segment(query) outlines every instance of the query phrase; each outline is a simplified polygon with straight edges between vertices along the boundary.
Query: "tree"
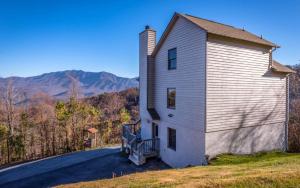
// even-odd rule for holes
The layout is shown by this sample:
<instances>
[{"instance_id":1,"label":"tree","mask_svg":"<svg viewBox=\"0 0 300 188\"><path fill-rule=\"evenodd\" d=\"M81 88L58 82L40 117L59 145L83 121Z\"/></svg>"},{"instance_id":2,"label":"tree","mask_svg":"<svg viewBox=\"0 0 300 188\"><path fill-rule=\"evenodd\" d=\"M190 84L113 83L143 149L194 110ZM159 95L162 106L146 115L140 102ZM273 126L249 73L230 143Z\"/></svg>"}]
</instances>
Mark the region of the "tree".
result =
<instances>
[{"instance_id":1,"label":"tree","mask_svg":"<svg viewBox=\"0 0 300 188\"><path fill-rule=\"evenodd\" d=\"M8 132L7 126L0 124L0 158L2 162L3 159L5 146L4 146L6 142L7 138Z\"/></svg>"},{"instance_id":2,"label":"tree","mask_svg":"<svg viewBox=\"0 0 300 188\"><path fill-rule=\"evenodd\" d=\"M10 147L13 137L12 139L14 132L15 114L15 100L17 96L16 92L13 86L13 83L10 79L7 84L7 85L4 97L4 104L5 108L4 109L6 116L6 123L8 127L8 131L7 148L7 159L8 163L10 162L11 154L11 145Z\"/></svg>"},{"instance_id":3,"label":"tree","mask_svg":"<svg viewBox=\"0 0 300 188\"><path fill-rule=\"evenodd\" d=\"M22 135L12 135L10 143L11 141L12 148L14 152L12 153L16 154L11 157L14 157L15 161L17 161L21 159L25 149L25 143L24 145Z\"/></svg>"},{"instance_id":4,"label":"tree","mask_svg":"<svg viewBox=\"0 0 300 188\"><path fill-rule=\"evenodd\" d=\"M10 163L13 161L19 161L30 160L66 152L84 149L84 133L87 128L94 127L99 130L99 140L104 144L120 143L121 125L130 121L134 110L138 109L137 90L102 94L96 97L85 99L80 99L76 80L72 80L75 84L70 88L71 94L68 100L64 101L55 101L50 97L43 93L39 93L27 100L20 100L17 90L13 86L12 82L9 82L4 89L0 88L0 104L0 152L1 164Z\"/></svg>"},{"instance_id":5,"label":"tree","mask_svg":"<svg viewBox=\"0 0 300 188\"><path fill-rule=\"evenodd\" d=\"M129 123L129 122L131 119L131 117L128 111L124 108L123 107L120 111L120 120L121 124L128 123Z\"/></svg>"},{"instance_id":6,"label":"tree","mask_svg":"<svg viewBox=\"0 0 300 188\"><path fill-rule=\"evenodd\" d=\"M22 113L21 111L20 118L20 126L19 124L20 128L19 127L20 131L20 134L22 141L24 145L23 152L22 150L22 155L23 161L26 157L26 152L25 148L26 144L27 136L28 133L27 132L29 128L31 125L31 123L29 119L29 115L25 109Z\"/></svg>"},{"instance_id":7,"label":"tree","mask_svg":"<svg viewBox=\"0 0 300 188\"><path fill-rule=\"evenodd\" d=\"M6 139L8 131L7 127L4 125L0 124L0 141L4 141L2 140Z\"/></svg>"},{"instance_id":8,"label":"tree","mask_svg":"<svg viewBox=\"0 0 300 188\"><path fill-rule=\"evenodd\" d=\"M55 112L56 118L58 122L58 124L63 130L64 128L65 134L66 149L68 152L69 148L69 128L67 123L70 116L69 112L67 108L67 107L64 102L59 101L58 103L57 101L55 108Z\"/></svg>"}]
</instances>

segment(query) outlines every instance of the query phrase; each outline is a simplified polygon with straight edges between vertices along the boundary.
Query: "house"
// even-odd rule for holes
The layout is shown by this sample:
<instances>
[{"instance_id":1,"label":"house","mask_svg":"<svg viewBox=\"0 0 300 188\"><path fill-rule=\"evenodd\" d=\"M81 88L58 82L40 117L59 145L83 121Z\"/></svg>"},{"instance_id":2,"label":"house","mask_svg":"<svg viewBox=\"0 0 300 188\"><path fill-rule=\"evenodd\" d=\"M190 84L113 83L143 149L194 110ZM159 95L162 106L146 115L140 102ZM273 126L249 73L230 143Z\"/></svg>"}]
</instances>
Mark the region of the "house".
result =
<instances>
[{"instance_id":1,"label":"house","mask_svg":"<svg viewBox=\"0 0 300 188\"><path fill-rule=\"evenodd\" d=\"M295 72L272 59L272 54L279 46L261 37L255 35L245 30L208 20L184 14L175 13L157 44L156 41L156 31L148 26L139 35L140 112L141 126L141 139L137 138L132 130L135 125L127 125L123 127L123 146L130 154L129 158L138 165L145 163L148 157L158 156L166 163L173 167L183 167L191 165L206 165L208 159L222 153L248 154L261 151L278 150L287 150L288 104L288 94L289 74Z\"/></svg>"},{"instance_id":2,"label":"house","mask_svg":"<svg viewBox=\"0 0 300 188\"><path fill-rule=\"evenodd\" d=\"M98 133L98 129L91 127L89 128L87 128L84 132L84 143L85 147L88 147L93 148L98 146L99 144L98 145L98 140L97 138L99 137Z\"/></svg>"}]
</instances>

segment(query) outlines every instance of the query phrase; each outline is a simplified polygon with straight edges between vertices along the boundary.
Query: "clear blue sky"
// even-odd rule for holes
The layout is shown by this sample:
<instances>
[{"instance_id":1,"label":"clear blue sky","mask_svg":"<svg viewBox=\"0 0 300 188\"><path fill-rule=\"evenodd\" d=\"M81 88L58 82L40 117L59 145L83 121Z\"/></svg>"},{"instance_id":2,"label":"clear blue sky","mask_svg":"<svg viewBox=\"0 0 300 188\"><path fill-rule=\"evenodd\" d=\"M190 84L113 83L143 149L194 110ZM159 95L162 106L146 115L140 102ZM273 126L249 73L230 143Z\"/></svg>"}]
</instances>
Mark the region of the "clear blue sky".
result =
<instances>
[{"instance_id":1,"label":"clear blue sky","mask_svg":"<svg viewBox=\"0 0 300 188\"><path fill-rule=\"evenodd\" d=\"M300 0L251 0L227 1L173 0L161 0L157 1L151 0L122 0L117 1L109 0L80 0L38 0L34 1L30 0L0 0L0 77L15 76L32 76L47 72L71 69L78 69L95 72L102 71L107 71L121 76L132 77L138 76L138 33L142 31L146 24L151 25L157 32L159 38L174 12L186 13L239 27L262 36L282 46L275 53L275 58L284 64L292 65L300 62Z\"/></svg>"}]
</instances>

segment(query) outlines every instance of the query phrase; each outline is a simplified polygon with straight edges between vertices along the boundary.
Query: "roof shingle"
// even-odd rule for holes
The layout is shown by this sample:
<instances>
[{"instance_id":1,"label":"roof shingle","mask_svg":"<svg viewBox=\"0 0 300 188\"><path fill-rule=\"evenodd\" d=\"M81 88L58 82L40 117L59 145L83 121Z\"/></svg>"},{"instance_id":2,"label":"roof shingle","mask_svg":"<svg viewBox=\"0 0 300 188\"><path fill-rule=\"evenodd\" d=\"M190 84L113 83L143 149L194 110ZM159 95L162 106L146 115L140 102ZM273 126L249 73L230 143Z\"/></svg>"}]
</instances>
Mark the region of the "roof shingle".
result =
<instances>
[{"instance_id":1,"label":"roof shingle","mask_svg":"<svg viewBox=\"0 0 300 188\"><path fill-rule=\"evenodd\" d=\"M97 133L99 131L95 128L88 128L87 131L91 133Z\"/></svg>"},{"instance_id":2,"label":"roof shingle","mask_svg":"<svg viewBox=\"0 0 300 188\"><path fill-rule=\"evenodd\" d=\"M275 60L273 60L272 63L272 70L276 71L274 72L287 73L295 73L297 72L281 64Z\"/></svg>"},{"instance_id":3,"label":"roof shingle","mask_svg":"<svg viewBox=\"0 0 300 188\"><path fill-rule=\"evenodd\" d=\"M181 17L193 23L210 34L227 37L229 38L241 40L254 43L263 45L271 47L279 47L279 46L269 41L255 35L249 32L242 29L235 28L235 27L219 23L205 19L200 18L185 14L183 14L175 13L163 34L156 46L152 54L154 57L158 51L166 38L168 34L171 30L175 23L178 18Z\"/></svg>"},{"instance_id":4,"label":"roof shingle","mask_svg":"<svg viewBox=\"0 0 300 188\"><path fill-rule=\"evenodd\" d=\"M256 43L273 47L279 47L279 46L273 43L255 35L243 29L236 28L232 26L227 25L212 21L200 18L185 14L179 14L183 17L187 19L197 25L203 29L208 33L214 34L216 35L228 37Z\"/></svg>"}]
</instances>

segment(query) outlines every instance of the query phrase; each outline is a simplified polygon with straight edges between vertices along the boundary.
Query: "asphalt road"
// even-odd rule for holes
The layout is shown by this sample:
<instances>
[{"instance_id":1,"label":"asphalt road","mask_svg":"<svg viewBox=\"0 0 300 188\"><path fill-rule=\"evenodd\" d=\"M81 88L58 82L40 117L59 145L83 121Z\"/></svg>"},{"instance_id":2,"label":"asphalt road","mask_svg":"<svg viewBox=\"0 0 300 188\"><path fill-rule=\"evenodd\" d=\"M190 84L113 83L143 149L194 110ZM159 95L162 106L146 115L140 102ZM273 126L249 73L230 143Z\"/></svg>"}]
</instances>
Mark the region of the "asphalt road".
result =
<instances>
[{"instance_id":1,"label":"asphalt road","mask_svg":"<svg viewBox=\"0 0 300 188\"><path fill-rule=\"evenodd\" d=\"M0 188L8 187L11 188L28 187L32 188L37 187L52 187L57 185L102 179L107 178L112 178L113 174L117 176L133 173L145 171L170 168L167 165L155 159L142 166L136 166L129 161L127 157L120 155L120 147L112 147L89 151L78 152L57 157L54 157L24 164L0 170Z\"/></svg>"}]
</instances>

